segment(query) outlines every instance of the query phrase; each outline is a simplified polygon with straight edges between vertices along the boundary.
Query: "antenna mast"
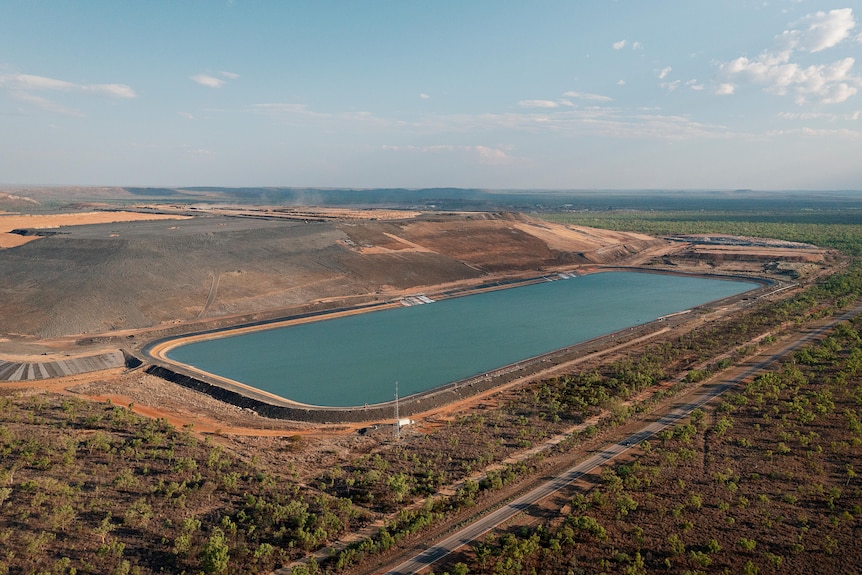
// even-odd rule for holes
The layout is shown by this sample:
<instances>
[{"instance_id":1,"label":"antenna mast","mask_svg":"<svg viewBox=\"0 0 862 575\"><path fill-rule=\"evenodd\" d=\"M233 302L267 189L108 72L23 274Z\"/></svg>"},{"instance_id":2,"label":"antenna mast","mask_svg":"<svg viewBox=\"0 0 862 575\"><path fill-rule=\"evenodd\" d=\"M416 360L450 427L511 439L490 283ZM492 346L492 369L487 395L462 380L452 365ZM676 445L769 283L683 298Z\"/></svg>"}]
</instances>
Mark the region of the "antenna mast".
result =
<instances>
[{"instance_id":1,"label":"antenna mast","mask_svg":"<svg viewBox=\"0 0 862 575\"><path fill-rule=\"evenodd\" d=\"M398 387L398 383L396 380L395 385L395 418L396 438L400 440L400 429L399 406Z\"/></svg>"}]
</instances>

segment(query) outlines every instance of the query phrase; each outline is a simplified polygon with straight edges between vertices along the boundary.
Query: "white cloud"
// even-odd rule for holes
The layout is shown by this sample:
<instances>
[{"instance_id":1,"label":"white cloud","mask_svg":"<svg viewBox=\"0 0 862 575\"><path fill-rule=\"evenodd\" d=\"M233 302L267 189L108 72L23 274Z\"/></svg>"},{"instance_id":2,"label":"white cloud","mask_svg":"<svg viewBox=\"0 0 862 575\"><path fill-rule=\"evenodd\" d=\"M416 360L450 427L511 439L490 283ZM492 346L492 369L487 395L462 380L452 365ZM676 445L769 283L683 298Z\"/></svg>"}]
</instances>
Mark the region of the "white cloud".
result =
<instances>
[{"instance_id":1,"label":"white cloud","mask_svg":"<svg viewBox=\"0 0 862 575\"><path fill-rule=\"evenodd\" d=\"M817 97L820 103L827 104L838 104L846 101L857 94L859 90L856 86L852 86L844 82L836 83L832 83L828 85L818 86L822 79L819 75L810 81L806 89L798 89L800 95L796 97L799 104L805 103L807 97L806 94L811 94ZM857 81L856 85L862 85L862 82Z\"/></svg>"},{"instance_id":2,"label":"white cloud","mask_svg":"<svg viewBox=\"0 0 862 575\"><path fill-rule=\"evenodd\" d=\"M43 92L84 93L123 99L132 99L136 97L134 90L126 84L89 84L75 83L48 77L28 74L12 73L10 74L0 74L0 90L6 91L14 99L31 104L48 111L74 116L83 116L82 112L66 107L38 93Z\"/></svg>"},{"instance_id":3,"label":"white cloud","mask_svg":"<svg viewBox=\"0 0 862 575\"><path fill-rule=\"evenodd\" d=\"M430 95L429 95L426 93L420 93L420 96L419 94L420 99L430 99Z\"/></svg>"},{"instance_id":4,"label":"white cloud","mask_svg":"<svg viewBox=\"0 0 862 575\"><path fill-rule=\"evenodd\" d=\"M691 79L685 82L686 86L695 91L703 91L706 87L702 84L698 83L696 79Z\"/></svg>"},{"instance_id":5,"label":"white cloud","mask_svg":"<svg viewBox=\"0 0 862 575\"><path fill-rule=\"evenodd\" d=\"M555 100L538 99L528 100L522 100L518 102L518 106L524 108L536 108L551 109L558 108L562 106L569 107L573 107L577 105L570 100L565 98ZM610 97L598 94L577 92L573 91L567 91L562 95L566 97L593 102L608 102L613 100Z\"/></svg>"},{"instance_id":6,"label":"white cloud","mask_svg":"<svg viewBox=\"0 0 862 575\"><path fill-rule=\"evenodd\" d=\"M676 80L669 82L660 82L660 87L670 92L674 91L680 86L681 82L680 80ZM657 75L660 80L664 80L671 73L672 69L669 65L657 72Z\"/></svg>"},{"instance_id":7,"label":"white cloud","mask_svg":"<svg viewBox=\"0 0 862 575\"><path fill-rule=\"evenodd\" d=\"M630 43L624 39L619 41L612 43L612 48L618 51L630 46L632 50L639 50L643 49L643 44L639 41L634 41Z\"/></svg>"},{"instance_id":8,"label":"white cloud","mask_svg":"<svg viewBox=\"0 0 862 575\"><path fill-rule=\"evenodd\" d=\"M862 138L862 134L858 131L847 129L818 129L807 127L802 128L786 130L775 130L767 133L768 136L779 136L798 135L810 137L841 137L855 139Z\"/></svg>"},{"instance_id":9,"label":"white cloud","mask_svg":"<svg viewBox=\"0 0 862 575\"><path fill-rule=\"evenodd\" d=\"M715 94L720 95L733 95L735 92L735 87L733 84L725 83L721 83L715 90Z\"/></svg>"},{"instance_id":10,"label":"white cloud","mask_svg":"<svg viewBox=\"0 0 862 575\"><path fill-rule=\"evenodd\" d=\"M13 92L12 95L16 100L28 103L46 111L76 117L85 117L82 112L64 106L41 96L27 92Z\"/></svg>"},{"instance_id":11,"label":"white cloud","mask_svg":"<svg viewBox=\"0 0 862 575\"><path fill-rule=\"evenodd\" d=\"M24 90L44 90L67 91L73 89L75 85L66 81L40 76L25 74L11 74L0 77L0 83Z\"/></svg>"},{"instance_id":12,"label":"white cloud","mask_svg":"<svg viewBox=\"0 0 862 575\"><path fill-rule=\"evenodd\" d=\"M785 120L800 120L804 121L811 120L825 120L830 122L841 121L856 121L862 118L862 112L856 111L845 114L840 114L821 112L782 112L778 114L778 117Z\"/></svg>"},{"instance_id":13,"label":"white cloud","mask_svg":"<svg viewBox=\"0 0 862 575\"><path fill-rule=\"evenodd\" d=\"M40 76L25 74L8 74L0 76L0 87L7 87L13 90L19 90L24 92L41 91L86 92L106 95L121 98L135 98L136 94L129 86L121 84L78 84L62 80Z\"/></svg>"},{"instance_id":14,"label":"white cloud","mask_svg":"<svg viewBox=\"0 0 862 575\"><path fill-rule=\"evenodd\" d=\"M626 85L626 81L622 79L621 79L617 81L617 85L619 86L623 86Z\"/></svg>"},{"instance_id":15,"label":"white cloud","mask_svg":"<svg viewBox=\"0 0 862 575\"><path fill-rule=\"evenodd\" d=\"M250 109L253 113L269 117L273 119L290 123L294 123L302 121L315 121L328 120L334 117L330 114L311 111L306 105L293 103L262 103L253 105Z\"/></svg>"},{"instance_id":16,"label":"white cloud","mask_svg":"<svg viewBox=\"0 0 862 575\"><path fill-rule=\"evenodd\" d=\"M856 94L862 85L862 78L853 74L854 58L847 57L828 64L814 64L804 67L791 60L795 50L816 53L835 46L850 36L850 32L856 25L850 8L810 14L796 23L802 28L789 30L776 37L775 49L765 51L755 58L742 57L720 64L719 71L724 81L742 80L763 86L766 92L778 95L793 95L796 102L801 105L813 100L822 104L835 104L844 102Z\"/></svg>"},{"instance_id":17,"label":"white cloud","mask_svg":"<svg viewBox=\"0 0 862 575\"><path fill-rule=\"evenodd\" d=\"M305 104L287 103L264 103L253 105L251 109L254 113L261 114L281 119L292 121L303 119L322 120L328 120L334 117L332 114L311 111Z\"/></svg>"},{"instance_id":18,"label":"white cloud","mask_svg":"<svg viewBox=\"0 0 862 575\"><path fill-rule=\"evenodd\" d=\"M270 118L275 121L291 125L307 125L311 124L322 125L338 125L339 129L351 124L359 126L365 129L371 126L378 128L399 128L409 124L403 121L377 116L369 112L362 111L340 112L331 113L314 111L304 104L290 103L262 103L253 105L248 110L252 113Z\"/></svg>"},{"instance_id":19,"label":"white cloud","mask_svg":"<svg viewBox=\"0 0 862 575\"><path fill-rule=\"evenodd\" d=\"M205 74L201 74L193 76L189 78L200 85L211 88L220 88L225 84L225 80L212 76Z\"/></svg>"},{"instance_id":20,"label":"white cloud","mask_svg":"<svg viewBox=\"0 0 862 575\"><path fill-rule=\"evenodd\" d=\"M508 163L510 159L508 155L502 150L479 145L474 147L482 162L488 164L503 164Z\"/></svg>"},{"instance_id":21,"label":"white cloud","mask_svg":"<svg viewBox=\"0 0 862 575\"><path fill-rule=\"evenodd\" d=\"M645 111L634 111L622 108L606 107L590 107L519 113L468 115L454 115L437 118L432 131L455 131L464 133L497 129L542 133L551 133L576 137L594 136L599 137L640 138L668 140L684 140L692 138L712 138L728 136L727 127L699 123L685 116L671 116ZM422 131L430 126L420 124L410 130Z\"/></svg>"},{"instance_id":22,"label":"white cloud","mask_svg":"<svg viewBox=\"0 0 862 575\"><path fill-rule=\"evenodd\" d=\"M200 85L211 88L220 88L230 81L238 79L240 75L236 73L227 71L219 71L218 76L207 74L198 74L190 77L190 79Z\"/></svg>"},{"instance_id":23,"label":"white cloud","mask_svg":"<svg viewBox=\"0 0 862 575\"><path fill-rule=\"evenodd\" d=\"M127 98L129 99L137 97L135 93L129 86L121 84L99 84L95 85L84 85L81 91L97 93L119 98Z\"/></svg>"},{"instance_id":24,"label":"white cloud","mask_svg":"<svg viewBox=\"0 0 862 575\"><path fill-rule=\"evenodd\" d=\"M255 104L253 108L260 111L291 112L307 112L307 106L303 104L291 103L262 103L260 104Z\"/></svg>"},{"instance_id":25,"label":"white cloud","mask_svg":"<svg viewBox=\"0 0 862 575\"><path fill-rule=\"evenodd\" d=\"M560 104L557 102L549 100L523 100L518 102L518 107L529 108L557 108Z\"/></svg>"},{"instance_id":26,"label":"white cloud","mask_svg":"<svg viewBox=\"0 0 862 575\"><path fill-rule=\"evenodd\" d=\"M786 31L779 37L781 42L785 42L790 49L798 49L810 52L818 52L833 47L849 36L855 25L855 21L851 8L846 8L824 12L820 11L806 16L795 24L802 25L803 29Z\"/></svg>"},{"instance_id":27,"label":"white cloud","mask_svg":"<svg viewBox=\"0 0 862 575\"><path fill-rule=\"evenodd\" d=\"M426 154L445 154L449 153L462 154L472 157L480 163L491 165L500 165L512 163L513 159L504 150L481 145L470 146L460 145L432 145L426 146L404 145L385 145L381 148L386 151L417 153Z\"/></svg>"},{"instance_id":28,"label":"white cloud","mask_svg":"<svg viewBox=\"0 0 862 575\"><path fill-rule=\"evenodd\" d=\"M607 96L591 93L585 93L573 91L566 91L563 95L567 97L574 98L582 100L600 102L607 102L612 101L612 98Z\"/></svg>"},{"instance_id":29,"label":"white cloud","mask_svg":"<svg viewBox=\"0 0 862 575\"><path fill-rule=\"evenodd\" d=\"M753 60L743 57L721 65L720 70L726 77L743 79L755 84L764 85L767 92L782 96L791 93L795 95L795 99L798 104L804 104L811 98L822 104L834 104L844 102L858 92L857 86L862 85L862 79L852 73L855 61L851 56L827 65L811 65L802 69L798 64L784 61L767 54Z\"/></svg>"},{"instance_id":30,"label":"white cloud","mask_svg":"<svg viewBox=\"0 0 862 575\"><path fill-rule=\"evenodd\" d=\"M282 103L257 104L249 108L250 112L273 121L291 125L310 126L314 129L327 129L335 125L340 129L353 125L364 130L371 126L395 137L406 136L413 140L417 135L432 136L459 134L466 135L487 133L498 130L539 134L551 133L571 137L607 137L682 140L694 138L723 138L729 134L725 126L704 124L682 115L663 115L656 110L631 109L611 106L564 106L559 99L560 107L525 109L517 112L468 114L428 115L409 121L353 112L318 112L302 104ZM491 148L482 151L473 145L472 151L487 160L503 157ZM453 151L455 149L431 146L418 148L397 148L405 150L432 152ZM601 95L601 102L610 99Z\"/></svg>"}]
</instances>

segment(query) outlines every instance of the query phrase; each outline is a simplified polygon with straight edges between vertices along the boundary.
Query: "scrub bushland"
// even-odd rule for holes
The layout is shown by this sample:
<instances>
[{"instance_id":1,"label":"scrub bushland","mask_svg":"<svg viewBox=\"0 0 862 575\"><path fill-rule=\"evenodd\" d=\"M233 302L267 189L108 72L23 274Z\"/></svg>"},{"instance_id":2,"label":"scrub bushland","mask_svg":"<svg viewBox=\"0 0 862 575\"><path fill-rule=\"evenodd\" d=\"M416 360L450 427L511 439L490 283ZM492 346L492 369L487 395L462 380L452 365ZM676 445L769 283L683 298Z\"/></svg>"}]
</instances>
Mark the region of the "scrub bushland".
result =
<instances>
[{"instance_id":1,"label":"scrub bushland","mask_svg":"<svg viewBox=\"0 0 862 575\"><path fill-rule=\"evenodd\" d=\"M259 573L274 569L340 535L364 524L364 513L347 499L335 499L273 474L253 461L246 462L207 441L200 441L185 430L176 430L165 421L140 417L125 407L51 394L1 394L0 401L0 573L198 573Z\"/></svg>"},{"instance_id":2,"label":"scrub bushland","mask_svg":"<svg viewBox=\"0 0 862 575\"><path fill-rule=\"evenodd\" d=\"M597 413L610 413L603 426L623 422L638 409L623 402L657 383L684 376L693 383L749 354L747 341L832 314L862 297L862 268L853 262L845 272L832 276L783 301L755 306L736 316L628 354L628 358L512 390L430 433L383 444L370 454L342 453L338 466L301 479L170 426L166 421L141 418L126 407L84 401L73 396L0 390L0 573L261 573L288 564L380 518L387 518L385 528L336 554L319 569L334 571L381 551L532 471L535 460L506 466L476 482L465 478ZM861 377L847 367L856 361L851 341L860 328L855 322L824 351L814 347L795 361L807 383L778 383L778 392L754 390L746 405L729 397L725 408L654 444L652 469L676 458L673 472L650 477L642 469L615 471L624 485L618 493L612 476L599 491L606 500L582 502L576 516L526 534L512 533L476 548L472 572L493 564L499 572L513 571L518 560L526 572L546 556L582 561L582 541L593 541L609 568L635 573L645 565L661 564L694 572L722 564L731 572L766 572L775 564L790 566L792 557L834 559L853 547L844 531L858 523L858 450L851 426L862 414L850 404ZM679 501L663 506L665 540L638 543L640 525L626 523L662 497L659 487L686 501L674 517ZM463 482L455 496L430 498L424 507L392 513L455 482ZM698 511L712 509L711 521L723 521L721 538L699 523ZM742 524L742 518L773 532L745 531L730 541L725 538ZM786 484L778 470L793 457L803 458ZM741 434L742 429L766 428L768 414L772 435ZM597 432L594 427L558 447L564 449ZM811 427L840 416L844 422L827 430ZM849 226L848 246L862 236L859 226ZM843 387L820 377L844 375ZM797 493L794 489L819 485L823 491ZM518 548L521 559L507 556L501 549ZM314 561L296 572L319 570ZM781 519L764 515L779 506ZM571 528L573 545L559 529ZM554 555L557 544L571 556ZM782 239L813 240L774 233ZM829 389L830 398L810 394ZM805 415L788 406L796 400ZM287 448L280 456L289 461L293 454ZM770 463L768 474L754 467ZM588 512L602 511L590 521Z\"/></svg>"},{"instance_id":3,"label":"scrub bushland","mask_svg":"<svg viewBox=\"0 0 862 575\"><path fill-rule=\"evenodd\" d=\"M862 552L856 542L862 519L862 481L858 474L862 461L862 318L841 325L823 341L803 348L774 370L759 375L737 391L728 394L716 407L695 411L687 422L665 430L645 445L635 462L603 470L599 488L572 496L567 513L534 527L518 527L489 536L456 559L461 564L448 567L449 572L566 574L596 572L627 574L653 573L734 573L787 574L857 572L862 568Z\"/></svg>"},{"instance_id":4,"label":"scrub bushland","mask_svg":"<svg viewBox=\"0 0 862 575\"><path fill-rule=\"evenodd\" d=\"M858 231L862 221L862 211L857 209L783 210L779 208L768 212L758 211L684 211L588 210L576 212L557 212L540 214L543 219L559 223L573 224L620 231L630 231L655 235L694 234L722 234L779 239L834 248L849 256L862 256L862 234Z\"/></svg>"}]
</instances>

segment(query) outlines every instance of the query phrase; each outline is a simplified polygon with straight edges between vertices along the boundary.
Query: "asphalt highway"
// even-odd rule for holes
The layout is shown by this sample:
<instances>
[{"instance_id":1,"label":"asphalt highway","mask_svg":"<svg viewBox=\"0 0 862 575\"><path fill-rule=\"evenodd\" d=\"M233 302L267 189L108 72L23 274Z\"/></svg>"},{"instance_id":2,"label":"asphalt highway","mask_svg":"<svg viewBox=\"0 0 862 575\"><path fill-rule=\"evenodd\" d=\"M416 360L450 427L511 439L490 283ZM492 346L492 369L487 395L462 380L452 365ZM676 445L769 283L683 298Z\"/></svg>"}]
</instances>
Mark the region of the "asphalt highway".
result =
<instances>
[{"instance_id":1,"label":"asphalt highway","mask_svg":"<svg viewBox=\"0 0 862 575\"><path fill-rule=\"evenodd\" d=\"M443 540L438 542L391 570L386 571L386 575L412 575L435 563L464 545L474 541L499 525L514 517L526 509L599 467L614 460L622 454L666 428L689 416L692 411L762 370L831 329L838 323L845 321L862 312L862 305L822 326L805 332L799 337L730 378L706 385L685 404L674 406L668 413L617 443L612 444L561 474L465 527Z\"/></svg>"}]
</instances>

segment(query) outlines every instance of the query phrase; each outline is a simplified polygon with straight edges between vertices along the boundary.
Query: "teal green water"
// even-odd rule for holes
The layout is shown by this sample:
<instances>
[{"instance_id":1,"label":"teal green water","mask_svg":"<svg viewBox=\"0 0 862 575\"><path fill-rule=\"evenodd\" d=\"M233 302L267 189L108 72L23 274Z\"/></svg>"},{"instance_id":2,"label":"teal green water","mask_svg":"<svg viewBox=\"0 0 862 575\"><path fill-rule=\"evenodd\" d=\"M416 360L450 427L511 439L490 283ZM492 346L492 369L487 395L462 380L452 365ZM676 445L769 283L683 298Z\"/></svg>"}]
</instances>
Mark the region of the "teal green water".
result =
<instances>
[{"instance_id":1,"label":"teal green water","mask_svg":"<svg viewBox=\"0 0 862 575\"><path fill-rule=\"evenodd\" d=\"M397 380L401 397L427 390L680 311L755 288L754 283L631 272L608 272L455 298L424 305L392 309L192 343L172 349L167 356L176 361L303 403L324 406L358 406L394 400L394 387Z\"/></svg>"}]
</instances>

